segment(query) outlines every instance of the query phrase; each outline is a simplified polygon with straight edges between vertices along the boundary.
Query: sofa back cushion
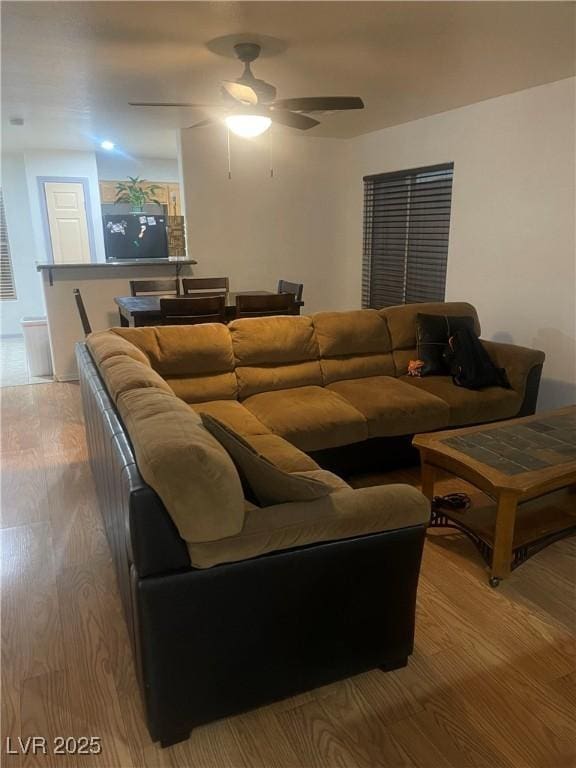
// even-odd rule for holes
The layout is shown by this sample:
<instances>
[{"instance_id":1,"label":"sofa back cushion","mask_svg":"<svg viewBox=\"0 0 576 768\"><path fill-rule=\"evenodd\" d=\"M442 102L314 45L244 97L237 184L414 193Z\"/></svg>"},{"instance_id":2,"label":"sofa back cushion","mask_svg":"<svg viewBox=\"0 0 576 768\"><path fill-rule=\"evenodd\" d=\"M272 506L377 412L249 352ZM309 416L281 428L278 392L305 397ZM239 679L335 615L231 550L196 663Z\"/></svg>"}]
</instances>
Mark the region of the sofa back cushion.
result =
<instances>
[{"instance_id":1,"label":"sofa back cushion","mask_svg":"<svg viewBox=\"0 0 576 768\"><path fill-rule=\"evenodd\" d=\"M127 355L123 354L109 357L100 364L99 369L104 380L108 391L115 404L121 394L131 390L151 387L172 393L171 389L161 376L151 368L150 364L144 364Z\"/></svg>"},{"instance_id":2,"label":"sofa back cushion","mask_svg":"<svg viewBox=\"0 0 576 768\"><path fill-rule=\"evenodd\" d=\"M139 470L143 478L158 494L177 527L182 538L189 543L214 541L238 534L244 525L244 497L239 476L232 461L222 446L205 429L198 414L173 394L159 389L146 388L125 392L118 397L118 408L131 440Z\"/></svg>"},{"instance_id":3,"label":"sofa back cushion","mask_svg":"<svg viewBox=\"0 0 576 768\"><path fill-rule=\"evenodd\" d=\"M89 335L86 342L91 355L97 366L101 366L104 361L112 357L120 355L125 355L146 365L150 366L150 361L145 353L131 342L118 334L114 328L110 330L95 332Z\"/></svg>"},{"instance_id":4,"label":"sofa back cushion","mask_svg":"<svg viewBox=\"0 0 576 768\"><path fill-rule=\"evenodd\" d=\"M124 339L129 341L145 354L154 370L164 378L176 395L188 403L195 403L226 399L235 399L237 395L236 377L234 373L234 360L230 335L226 326L214 323L195 325L169 326L132 328L117 328L113 331Z\"/></svg>"},{"instance_id":5,"label":"sofa back cushion","mask_svg":"<svg viewBox=\"0 0 576 768\"><path fill-rule=\"evenodd\" d=\"M389 307L379 310L380 315L386 319L391 339L396 376L401 376L407 373L409 361L417 357L417 335L416 323L418 314L458 316L471 316L474 321L474 329L478 336L480 335L480 325L476 309L470 304L466 302L438 302L436 303L416 303Z\"/></svg>"},{"instance_id":6,"label":"sofa back cushion","mask_svg":"<svg viewBox=\"0 0 576 768\"><path fill-rule=\"evenodd\" d=\"M320 367L318 347L311 318L306 316L277 316L236 320L229 324L236 367L239 397L243 399L261 392L305 386L322 385L322 376Z\"/></svg>"},{"instance_id":7,"label":"sofa back cushion","mask_svg":"<svg viewBox=\"0 0 576 768\"><path fill-rule=\"evenodd\" d=\"M376 310L369 309L345 312L327 312L314 314L313 321L320 352L320 364L325 385L341 380L383 375L394 376L395 372L390 337L386 321Z\"/></svg>"},{"instance_id":8,"label":"sofa back cushion","mask_svg":"<svg viewBox=\"0 0 576 768\"><path fill-rule=\"evenodd\" d=\"M125 392L135 389L151 387L161 389L168 392L172 391L160 375L153 370L147 357L137 348L129 342L109 331L91 334L87 340L87 345L105 383L107 390L113 401L117 402L119 396Z\"/></svg>"}]
</instances>

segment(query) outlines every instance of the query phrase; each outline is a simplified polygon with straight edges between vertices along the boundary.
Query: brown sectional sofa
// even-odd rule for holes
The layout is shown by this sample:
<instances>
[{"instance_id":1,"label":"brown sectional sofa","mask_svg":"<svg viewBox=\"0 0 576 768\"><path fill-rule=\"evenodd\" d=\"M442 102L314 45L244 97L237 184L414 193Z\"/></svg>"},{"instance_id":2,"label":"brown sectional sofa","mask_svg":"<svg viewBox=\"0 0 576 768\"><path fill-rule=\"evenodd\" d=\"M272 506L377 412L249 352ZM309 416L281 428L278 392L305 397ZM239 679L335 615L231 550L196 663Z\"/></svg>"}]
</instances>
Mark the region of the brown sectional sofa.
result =
<instances>
[{"instance_id":1,"label":"brown sectional sofa","mask_svg":"<svg viewBox=\"0 0 576 768\"><path fill-rule=\"evenodd\" d=\"M162 389L168 387L196 411L209 413L228 424L274 461L295 461L297 466L312 468L313 464L273 438L277 436L306 453L361 442L373 437L389 437L514 417L534 409L543 352L494 342L484 342L491 355L509 373L512 389L493 387L476 392L454 386L449 376L430 376L418 380L406 374L409 359L416 358L416 312L473 316L478 333L480 329L476 310L468 303L407 305L380 310L320 313L312 316L260 318L234 321L227 326L218 325L130 328L118 328L90 337L89 346L98 362L114 349L114 339L118 340L117 352L125 356L131 344L130 366L137 360L142 381L150 375L150 385L158 385L160 375ZM129 380L128 367L115 363L111 388L130 386L122 378L124 372ZM102 364L113 365L110 358Z\"/></svg>"},{"instance_id":2,"label":"brown sectional sofa","mask_svg":"<svg viewBox=\"0 0 576 768\"><path fill-rule=\"evenodd\" d=\"M473 316L479 332L477 313L469 303L451 303L299 316L246 319L223 325L123 328L92 334L77 352L91 464L116 568L152 738L166 745L187 737L193 726L376 667L388 670L405 664L413 645L416 590L429 506L423 496L410 486L392 485L355 489L321 469L311 454L429 430L510 417L534 410L544 355L538 351L485 342L492 356L508 373L513 389L461 390L444 376L415 380L406 376L408 360L416 357L415 321L417 312ZM259 507L247 501L231 457L201 424L201 414L210 414L241 435L255 450L285 472L319 477L332 488L323 498Z\"/></svg>"}]
</instances>

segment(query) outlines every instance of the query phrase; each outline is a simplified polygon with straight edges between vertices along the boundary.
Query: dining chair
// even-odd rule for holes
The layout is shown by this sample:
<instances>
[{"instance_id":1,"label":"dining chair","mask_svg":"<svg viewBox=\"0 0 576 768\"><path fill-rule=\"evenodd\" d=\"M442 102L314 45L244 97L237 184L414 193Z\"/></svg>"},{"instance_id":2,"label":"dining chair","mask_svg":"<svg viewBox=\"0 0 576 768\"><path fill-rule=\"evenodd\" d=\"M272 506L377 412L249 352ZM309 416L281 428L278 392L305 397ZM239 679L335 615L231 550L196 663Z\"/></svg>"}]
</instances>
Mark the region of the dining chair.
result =
<instances>
[{"instance_id":1,"label":"dining chair","mask_svg":"<svg viewBox=\"0 0 576 768\"><path fill-rule=\"evenodd\" d=\"M83 329L85 336L87 336L92 333L91 325L88 318L83 300L79 289L73 289L73 293Z\"/></svg>"},{"instance_id":2,"label":"dining chair","mask_svg":"<svg viewBox=\"0 0 576 768\"><path fill-rule=\"evenodd\" d=\"M303 288L303 284L290 282L283 280L279 280L278 285L278 294L284 294L289 293L294 295L297 302L299 302L302 300Z\"/></svg>"},{"instance_id":3,"label":"dining chair","mask_svg":"<svg viewBox=\"0 0 576 768\"><path fill-rule=\"evenodd\" d=\"M223 295L204 297L160 298L160 308L163 325L183 325L205 323L226 323L226 301Z\"/></svg>"},{"instance_id":4,"label":"dining chair","mask_svg":"<svg viewBox=\"0 0 576 768\"><path fill-rule=\"evenodd\" d=\"M290 293L282 294L265 294L261 295L249 294L240 294L236 296L236 318L256 317L282 315L292 315L297 314L297 308L294 294Z\"/></svg>"},{"instance_id":5,"label":"dining chair","mask_svg":"<svg viewBox=\"0 0 576 768\"><path fill-rule=\"evenodd\" d=\"M192 295L201 296L216 296L229 293L229 277L216 277L214 278L182 278L182 292L184 296Z\"/></svg>"},{"instance_id":6,"label":"dining chair","mask_svg":"<svg viewBox=\"0 0 576 768\"><path fill-rule=\"evenodd\" d=\"M176 278L171 278L167 279L147 280L129 280L130 288L132 296L143 295L159 295L157 294L180 296L180 291L179 280Z\"/></svg>"}]
</instances>

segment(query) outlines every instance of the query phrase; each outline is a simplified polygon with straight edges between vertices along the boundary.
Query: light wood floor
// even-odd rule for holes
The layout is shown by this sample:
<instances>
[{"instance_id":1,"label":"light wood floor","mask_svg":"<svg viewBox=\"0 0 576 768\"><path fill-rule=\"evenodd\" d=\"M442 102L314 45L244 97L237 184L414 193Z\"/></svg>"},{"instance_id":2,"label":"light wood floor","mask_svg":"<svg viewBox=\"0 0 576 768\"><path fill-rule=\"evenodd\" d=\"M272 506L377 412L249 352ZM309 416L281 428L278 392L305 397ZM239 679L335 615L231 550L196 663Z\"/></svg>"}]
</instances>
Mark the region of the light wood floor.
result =
<instances>
[{"instance_id":1,"label":"light wood floor","mask_svg":"<svg viewBox=\"0 0 576 768\"><path fill-rule=\"evenodd\" d=\"M69 383L4 388L2 434L3 583L2 588L2 753L8 737L101 736L103 752L99 757L3 756L3 765L14 767L63 765L85 767L161 766L207 768L369 766L436 768L568 768L575 765L576 655L574 646L576 541L557 542L523 566L497 590L489 589L484 569L474 547L460 534L434 532L426 543L419 598L415 652L407 668L390 674L374 671L256 711L194 730L189 742L162 751L150 741L143 720L126 631L86 455L78 387ZM417 482L416 472L387 477ZM462 489L462 482L445 481L444 490Z\"/></svg>"}]
</instances>

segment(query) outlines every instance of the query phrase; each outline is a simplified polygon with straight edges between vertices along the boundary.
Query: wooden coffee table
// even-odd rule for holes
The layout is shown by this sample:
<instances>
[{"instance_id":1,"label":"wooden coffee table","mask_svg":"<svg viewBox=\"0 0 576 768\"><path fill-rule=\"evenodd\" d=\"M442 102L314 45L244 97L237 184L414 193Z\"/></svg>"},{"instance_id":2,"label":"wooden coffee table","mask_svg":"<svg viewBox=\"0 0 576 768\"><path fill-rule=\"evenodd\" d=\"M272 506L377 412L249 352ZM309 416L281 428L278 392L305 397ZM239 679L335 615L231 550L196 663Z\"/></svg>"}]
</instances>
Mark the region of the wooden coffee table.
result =
<instances>
[{"instance_id":1,"label":"wooden coffee table","mask_svg":"<svg viewBox=\"0 0 576 768\"><path fill-rule=\"evenodd\" d=\"M496 586L515 568L536 552L554 541L576 532L576 405L551 412L484 425L435 433L417 435L412 443L420 450L422 472L422 491L432 501L436 470L443 469L473 484L495 501L490 505L465 511L444 509L434 512L431 525L456 527L468 535L475 543L491 569L490 586Z\"/></svg>"}]
</instances>

